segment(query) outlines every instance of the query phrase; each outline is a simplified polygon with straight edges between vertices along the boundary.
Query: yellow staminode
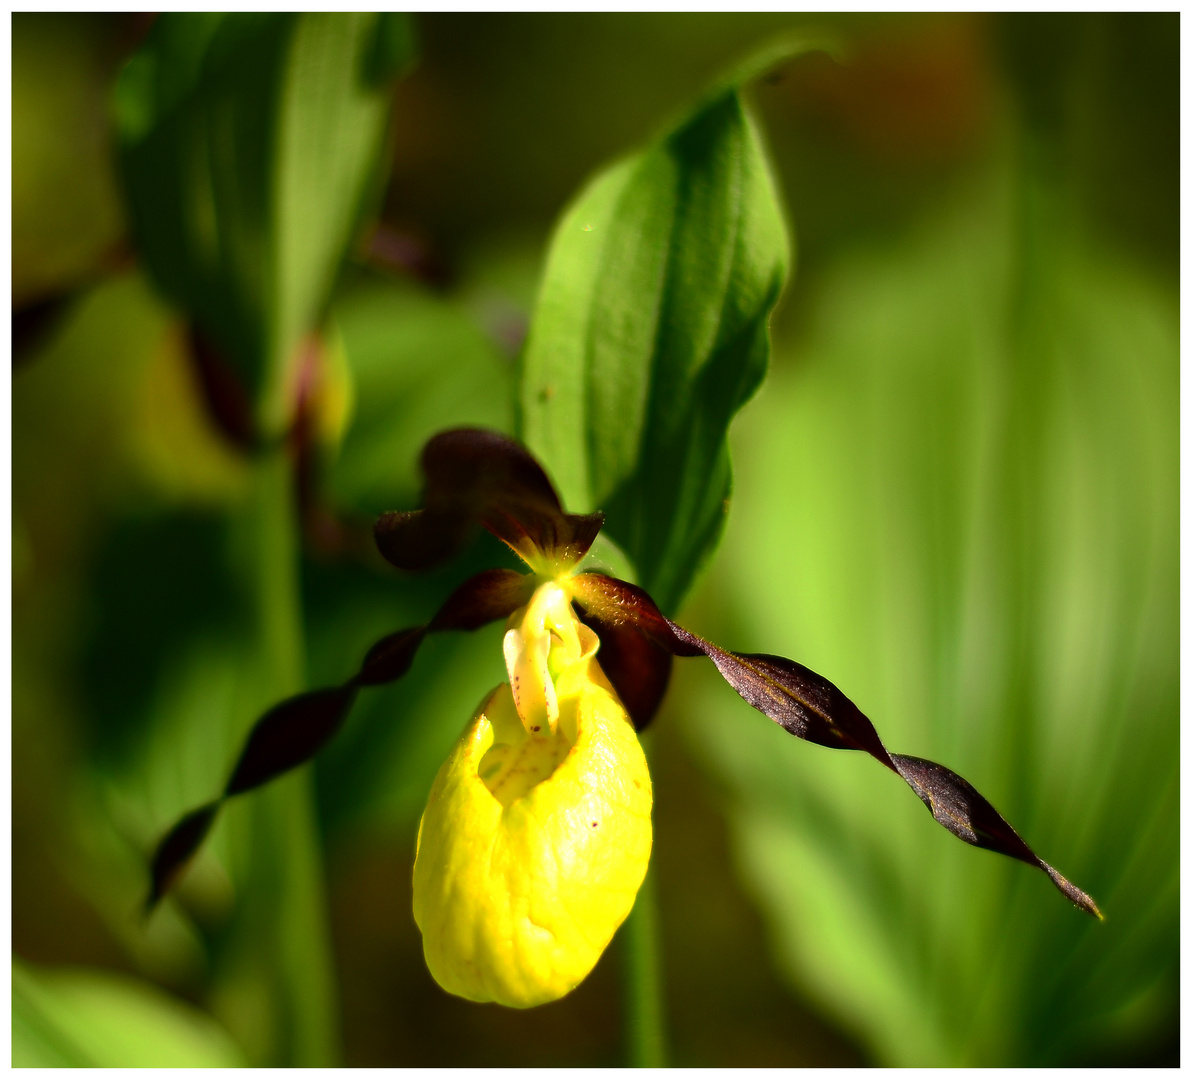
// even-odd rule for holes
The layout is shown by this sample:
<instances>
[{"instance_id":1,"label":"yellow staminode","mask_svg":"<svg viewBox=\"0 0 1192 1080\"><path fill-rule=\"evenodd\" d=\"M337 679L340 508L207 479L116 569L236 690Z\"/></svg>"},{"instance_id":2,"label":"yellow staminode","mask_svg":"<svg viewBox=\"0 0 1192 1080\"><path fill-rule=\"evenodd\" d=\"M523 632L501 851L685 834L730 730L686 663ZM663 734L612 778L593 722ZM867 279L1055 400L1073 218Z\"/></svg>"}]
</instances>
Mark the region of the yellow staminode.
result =
<instances>
[{"instance_id":1,"label":"yellow staminode","mask_svg":"<svg viewBox=\"0 0 1192 1080\"><path fill-rule=\"evenodd\" d=\"M489 694L437 775L420 827L414 874L414 911L430 972L445 990L472 1000L525 1008L561 998L587 976L632 907L650 857L652 792L646 762L630 720L596 660L599 639L572 612L566 586L552 581L539 586L529 604L511 617L504 644L510 681Z\"/></svg>"}]
</instances>

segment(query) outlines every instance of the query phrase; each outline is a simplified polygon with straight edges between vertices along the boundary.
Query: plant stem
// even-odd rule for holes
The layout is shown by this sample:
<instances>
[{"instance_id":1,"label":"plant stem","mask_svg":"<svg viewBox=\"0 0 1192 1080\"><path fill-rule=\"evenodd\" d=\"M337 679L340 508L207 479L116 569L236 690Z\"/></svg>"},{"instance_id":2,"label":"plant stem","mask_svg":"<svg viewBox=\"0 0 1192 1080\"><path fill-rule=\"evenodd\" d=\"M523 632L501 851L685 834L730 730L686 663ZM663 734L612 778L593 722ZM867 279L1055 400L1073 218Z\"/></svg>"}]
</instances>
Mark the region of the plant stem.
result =
<instances>
[{"instance_id":1,"label":"plant stem","mask_svg":"<svg viewBox=\"0 0 1192 1080\"><path fill-rule=\"evenodd\" d=\"M257 963L264 966L274 1018L273 1054L276 1064L313 1067L334 1064L337 1058L337 1019L330 940L327 925L321 857L310 772L306 768L253 795L253 869L248 889L254 893L249 929L256 939ZM258 463L254 504L254 568L263 687L269 704L303 689L303 642L296 526L289 461L284 453L276 451Z\"/></svg>"},{"instance_id":2,"label":"plant stem","mask_svg":"<svg viewBox=\"0 0 1192 1080\"><path fill-rule=\"evenodd\" d=\"M625 1012L624 1027L628 1062L631 1067L664 1067L667 1063L663 976L663 968L659 932L659 915L654 870L652 864L639 891L633 908L624 925L623 937L624 991Z\"/></svg>"}]
</instances>

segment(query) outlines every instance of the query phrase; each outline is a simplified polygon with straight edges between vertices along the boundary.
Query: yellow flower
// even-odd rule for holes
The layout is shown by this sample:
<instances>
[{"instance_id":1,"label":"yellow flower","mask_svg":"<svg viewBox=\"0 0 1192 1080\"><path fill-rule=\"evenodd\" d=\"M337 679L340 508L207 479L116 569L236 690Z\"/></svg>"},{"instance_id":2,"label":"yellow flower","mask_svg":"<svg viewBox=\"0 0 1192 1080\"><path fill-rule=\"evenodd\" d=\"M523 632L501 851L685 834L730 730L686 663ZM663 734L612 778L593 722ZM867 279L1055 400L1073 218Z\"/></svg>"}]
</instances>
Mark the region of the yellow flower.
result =
<instances>
[{"instance_id":1,"label":"yellow flower","mask_svg":"<svg viewBox=\"0 0 1192 1080\"><path fill-rule=\"evenodd\" d=\"M435 980L449 992L476 1001L526 1008L563 997L587 976L632 907L650 858L652 792L645 759L626 711L597 662L598 638L574 616L566 580L540 583L529 603L511 616L504 642L509 679L487 696L437 775L420 825L414 875L414 917L421 930L426 961Z\"/></svg>"},{"instance_id":2,"label":"yellow flower","mask_svg":"<svg viewBox=\"0 0 1192 1080\"><path fill-rule=\"evenodd\" d=\"M507 544L529 570L489 569L462 582L428 623L390 633L370 648L356 674L338 686L305 692L275 705L257 721L221 796L183 816L162 839L153 858L149 907L161 899L198 849L225 800L257 788L314 756L341 726L359 690L398 680L408 671L427 633L468 630L508 618L503 650L510 679L487 696L437 775L420 826L414 876L414 910L430 971L445 990L467 998L525 1008L562 997L585 978L634 904L650 858L652 791L637 733L657 714L676 657L706 656L742 699L797 738L835 749L862 750L903 779L941 825L964 842L1002 853L1042 870L1068 899L1099 919L1096 902L1038 856L984 797L959 775L929 760L888 752L869 718L830 681L786 657L730 652L672 622L637 585L580 566L603 525L603 514L567 514L544 471L527 450L498 433L461 428L432 437L421 455L427 483L423 509L382 514L373 532L380 553L402 571L426 570L463 550L478 525Z\"/></svg>"}]
</instances>

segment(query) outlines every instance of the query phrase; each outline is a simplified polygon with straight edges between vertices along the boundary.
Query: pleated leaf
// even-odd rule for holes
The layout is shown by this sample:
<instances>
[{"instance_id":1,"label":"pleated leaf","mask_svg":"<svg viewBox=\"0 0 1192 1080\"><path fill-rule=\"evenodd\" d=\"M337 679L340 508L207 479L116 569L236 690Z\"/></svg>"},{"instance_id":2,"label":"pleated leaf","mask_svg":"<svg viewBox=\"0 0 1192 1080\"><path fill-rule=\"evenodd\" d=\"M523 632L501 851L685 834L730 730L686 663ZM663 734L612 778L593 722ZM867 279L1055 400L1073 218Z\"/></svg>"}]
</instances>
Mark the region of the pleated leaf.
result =
<instances>
[{"instance_id":1,"label":"pleated leaf","mask_svg":"<svg viewBox=\"0 0 1192 1080\"><path fill-rule=\"evenodd\" d=\"M785 281L789 257L786 230L757 132L733 82L716 91L664 138L595 178L561 219L552 240L546 270L523 359L520 393L520 431L527 445L551 473L571 510L604 510L607 530L634 562L639 580L665 610L674 610L720 537L732 487L726 435L731 419L759 386L769 358L768 318Z\"/></svg>"}]
</instances>

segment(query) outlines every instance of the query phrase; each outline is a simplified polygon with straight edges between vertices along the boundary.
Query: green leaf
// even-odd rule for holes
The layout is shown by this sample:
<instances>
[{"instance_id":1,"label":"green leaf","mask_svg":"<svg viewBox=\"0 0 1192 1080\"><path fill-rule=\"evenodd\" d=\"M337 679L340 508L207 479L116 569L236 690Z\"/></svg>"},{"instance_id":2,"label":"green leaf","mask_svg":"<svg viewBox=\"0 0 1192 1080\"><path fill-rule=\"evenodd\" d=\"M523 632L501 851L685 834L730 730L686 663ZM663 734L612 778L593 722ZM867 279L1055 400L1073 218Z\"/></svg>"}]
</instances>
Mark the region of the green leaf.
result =
<instances>
[{"instance_id":1,"label":"green leaf","mask_svg":"<svg viewBox=\"0 0 1192 1080\"><path fill-rule=\"evenodd\" d=\"M418 464L422 447L433 434L450 427L473 426L509 431L512 421L512 366L459 301L440 298L406 283L373 280L346 291L335 304L331 315L351 374L355 401L351 422L326 479L335 505L370 515L417 505L422 482Z\"/></svg>"},{"instance_id":2,"label":"green leaf","mask_svg":"<svg viewBox=\"0 0 1192 1080\"><path fill-rule=\"evenodd\" d=\"M37 970L14 959L12 974L12 1066L17 1067L129 1067L190 1068L243 1067L244 1059L227 1034L209 1017L144 980L98 969Z\"/></svg>"},{"instance_id":3,"label":"green leaf","mask_svg":"<svg viewBox=\"0 0 1192 1080\"><path fill-rule=\"evenodd\" d=\"M398 70L404 55L392 19L368 14L168 14L159 17L144 48L127 64L116 87L115 106L128 208L139 249L157 284L220 347L251 390L265 429L275 431L284 424L286 366L301 337L315 327L365 205L376 193L375 178L386 128L388 92L377 80Z\"/></svg>"},{"instance_id":4,"label":"green leaf","mask_svg":"<svg viewBox=\"0 0 1192 1080\"><path fill-rule=\"evenodd\" d=\"M977 188L898 241L839 259L817 289L797 358L774 375L736 442L740 502L712 581L733 612L702 632L736 648L792 655L836 682L873 720L889 745L948 763L983 791L1038 853L1092 893L1107 917L1098 925L1058 899L1040 874L950 841L876 764L784 741L702 675L674 714L691 716L704 757L734 793L739 855L790 975L888 1065L1058 1065L1122 1059L1175 1021L1179 946L1178 306L1151 278L1095 249L1063 215L1063 201L1028 174L1015 189L1028 209L1018 214L1004 182Z\"/></svg>"},{"instance_id":5,"label":"green leaf","mask_svg":"<svg viewBox=\"0 0 1192 1080\"><path fill-rule=\"evenodd\" d=\"M726 438L729 423L764 377L769 355L768 319L785 281L789 257L786 230L760 140L733 81L729 80L659 142L598 176L565 213L554 235L521 371L520 430L525 443L549 470L569 511L605 510L608 531L635 563L639 580L666 611L676 608L721 535L732 483Z\"/></svg>"},{"instance_id":6,"label":"green leaf","mask_svg":"<svg viewBox=\"0 0 1192 1080\"><path fill-rule=\"evenodd\" d=\"M399 78L408 72L415 64L418 52L416 27L411 16L404 12L382 12L379 16L373 39L373 44L366 61L366 75L371 84L379 86Z\"/></svg>"}]
</instances>

